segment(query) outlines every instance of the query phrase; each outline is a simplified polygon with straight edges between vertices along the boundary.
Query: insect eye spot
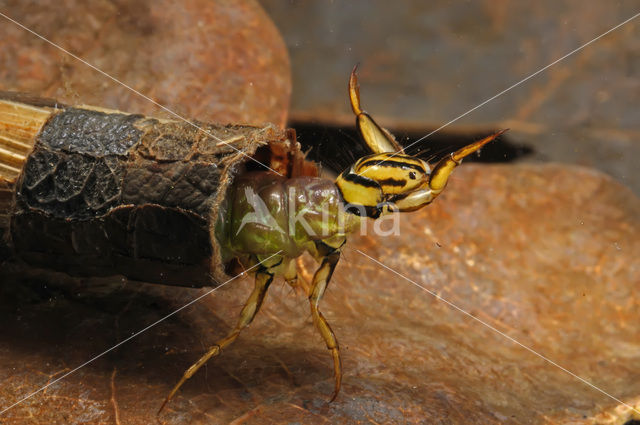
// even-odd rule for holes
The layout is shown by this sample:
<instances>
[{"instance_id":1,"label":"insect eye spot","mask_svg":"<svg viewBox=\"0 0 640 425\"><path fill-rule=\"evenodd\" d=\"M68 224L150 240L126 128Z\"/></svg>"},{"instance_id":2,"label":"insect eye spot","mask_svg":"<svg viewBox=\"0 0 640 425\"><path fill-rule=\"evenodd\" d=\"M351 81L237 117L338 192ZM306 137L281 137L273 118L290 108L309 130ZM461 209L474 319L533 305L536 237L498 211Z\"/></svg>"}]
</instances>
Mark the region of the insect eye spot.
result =
<instances>
[{"instance_id":1,"label":"insect eye spot","mask_svg":"<svg viewBox=\"0 0 640 425\"><path fill-rule=\"evenodd\" d=\"M416 173L412 171L409 174L409 178L413 180L417 179L416 178Z\"/></svg>"}]
</instances>

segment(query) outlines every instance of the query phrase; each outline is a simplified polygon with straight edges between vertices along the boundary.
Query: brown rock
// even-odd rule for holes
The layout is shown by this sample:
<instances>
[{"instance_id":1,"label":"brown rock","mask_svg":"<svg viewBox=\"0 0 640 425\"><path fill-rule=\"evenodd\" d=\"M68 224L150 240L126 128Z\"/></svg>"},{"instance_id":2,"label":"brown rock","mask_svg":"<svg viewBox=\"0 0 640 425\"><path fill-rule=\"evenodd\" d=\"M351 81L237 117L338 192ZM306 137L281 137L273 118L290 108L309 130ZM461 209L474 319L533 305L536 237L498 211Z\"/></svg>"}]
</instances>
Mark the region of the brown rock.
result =
<instances>
[{"instance_id":1,"label":"brown rock","mask_svg":"<svg viewBox=\"0 0 640 425\"><path fill-rule=\"evenodd\" d=\"M209 122L262 124L269 121L283 126L286 120L291 88L288 54L277 30L260 6L250 0L235 2L196 0L180 1L144 1L140 2L99 0L88 2L74 0L56 1L10 1L2 2L2 12L51 41L180 115ZM156 116L176 118L168 112L14 24L2 18L0 30L0 89L23 91L54 98L68 104L86 104Z\"/></svg>"},{"instance_id":2,"label":"brown rock","mask_svg":"<svg viewBox=\"0 0 640 425\"><path fill-rule=\"evenodd\" d=\"M306 300L279 283L273 285L262 312L238 341L189 381L159 419L166 424L365 423L591 424L622 423L629 417L623 406L504 336L514 339L622 401L637 404L640 400L640 313L637 296L640 278L636 260L640 253L640 200L606 175L586 169L558 165L466 166L457 171L444 195L424 211L403 215L399 236L355 236L351 240L322 306L340 341L345 371L342 393L334 403L326 404L332 388L331 358L312 326ZM0 399L3 407L69 371L195 298L200 291L105 279L81 284L32 275L28 278L15 275L0 290ZM126 343L0 416L2 424L43 423L151 423L161 401L184 370L212 343L230 328L252 283L245 279L233 282ZM485 326L362 255L370 256L484 322Z\"/></svg>"}]
</instances>

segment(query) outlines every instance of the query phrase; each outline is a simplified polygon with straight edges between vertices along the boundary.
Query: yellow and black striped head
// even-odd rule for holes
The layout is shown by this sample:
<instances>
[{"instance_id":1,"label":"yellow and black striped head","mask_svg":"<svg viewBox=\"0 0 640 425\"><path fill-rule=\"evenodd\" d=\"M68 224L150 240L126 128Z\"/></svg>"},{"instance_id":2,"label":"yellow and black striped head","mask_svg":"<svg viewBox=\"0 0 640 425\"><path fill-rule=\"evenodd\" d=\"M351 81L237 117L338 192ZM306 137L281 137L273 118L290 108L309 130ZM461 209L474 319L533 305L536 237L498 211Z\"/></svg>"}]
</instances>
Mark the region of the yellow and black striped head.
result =
<instances>
[{"instance_id":1,"label":"yellow and black striped head","mask_svg":"<svg viewBox=\"0 0 640 425\"><path fill-rule=\"evenodd\" d=\"M384 205L398 201L417 191L421 191L429 188L430 167L425 161L408 155L389 152L365 156L338 176L335 183L338 187L349 212L370 217L377 218L383 211Z\"/></svg>"},{"instance_id":2,"label":"yellow and black striped head","mask_svg":"<svg viewBox=\"0 0 640 425\"><path fill-rule=\"evenodd\" d=\"M418 158L404 154L404 149L389 132L380 126L361 107L355 67L349 79L349 95L352 109L356 117L356 124L362 139L373 154L359 159L356 163L339 175L335 182L343 199L346 211L361 216L376 218L386 211L415 211L432 202L444 189L453 170L460 164L463 159L493 140L506 130L503 130L461 148L438 161L432 170L426 162Z\"/></svg>"}]
</instances>

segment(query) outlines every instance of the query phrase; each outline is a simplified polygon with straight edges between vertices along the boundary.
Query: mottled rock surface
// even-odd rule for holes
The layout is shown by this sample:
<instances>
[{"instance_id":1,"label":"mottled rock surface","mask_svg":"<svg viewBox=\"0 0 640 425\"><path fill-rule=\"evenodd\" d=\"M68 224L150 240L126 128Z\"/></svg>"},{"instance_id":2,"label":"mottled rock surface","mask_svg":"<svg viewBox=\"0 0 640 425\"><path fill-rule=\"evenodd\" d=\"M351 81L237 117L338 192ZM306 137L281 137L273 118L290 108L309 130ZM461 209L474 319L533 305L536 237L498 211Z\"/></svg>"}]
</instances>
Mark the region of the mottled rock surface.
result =
<instances>
[{"instance_id":1,"label":"mottled rock surface","mask_svg":"<svg viewBox=\"0 0 640 425\"><path fill-rule=\"evenodd\" d=\"M605 422L618 403L507 338L512 338L626 403L640 402L640 310L638 306L640 238L640 200L609 177L589 169L552 165L462 166L441 198L424 211L403 215L399 236L353 236L322 305L341 342L345 373L342 392L334 404L325 403L332 390L330 358L319 336L314 332L305 299L278 282L272 286L262 313L239 340L186 384L159 419L166 424L367 423L595 424L625 422ZM14 276L2 286L0 301L0 398L3 406L51 381L198 296L201 292L108 279L81 283L33 275L27 279ZM150 423L162 400L186 367L231 326L252 283L245 279L234 281L0 416L2 424L45 423ZM480 323L366 257L363 252L484 322Z\"/></svg>"},{"instance_id":2,"label":"mottled rock surface","mask_svg":"<svg viewBox=\"0 0 640 425\"><path fill-rule=\"evenodd\" d=\"M258 125L268 122L284 125L287 115L291 85L288 54L278 31L259 5L250 0L237 2L196 0L180 1L119 1L96 0L89 2L75 0L55 1L41 1L1 0L0 11L56 44L185 118L218 123L249 123ZM54 98L68 104L86 104L162 117L177 118L168 112L7 20L0 18L0 89L26 92Z\"/></svg>"}]
</instances>

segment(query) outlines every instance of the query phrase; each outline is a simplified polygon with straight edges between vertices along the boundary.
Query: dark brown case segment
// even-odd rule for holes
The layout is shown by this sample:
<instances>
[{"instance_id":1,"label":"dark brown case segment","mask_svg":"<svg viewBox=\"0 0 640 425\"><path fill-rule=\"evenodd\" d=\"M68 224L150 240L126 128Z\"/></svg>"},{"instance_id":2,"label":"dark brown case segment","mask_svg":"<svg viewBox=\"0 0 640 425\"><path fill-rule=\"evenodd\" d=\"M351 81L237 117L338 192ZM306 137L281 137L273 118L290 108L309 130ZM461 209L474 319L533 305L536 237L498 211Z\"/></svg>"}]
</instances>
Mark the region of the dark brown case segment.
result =
<instances>
[{"instance_id":1,"label":"dark brown case segment","mask_svg":"<svg viewBox=\"0 0 640 425\"><path fill-rule=\"evenodd\" d=\"M152 119L140 116L78 108L68 108L52 116L42 129L17 184L14 211L11 218L11 242L14 253L30 264L56 269L74 274L95 276L120 273L130 278L151 282L190 286L217 285L211 277L224 275L219 269L217 246L211 235L212 220L234 175L262 144L286 141L286 133L272 127L224 126L197 124L199 129L187 123Z\"/></svg>"}]
</instances>

